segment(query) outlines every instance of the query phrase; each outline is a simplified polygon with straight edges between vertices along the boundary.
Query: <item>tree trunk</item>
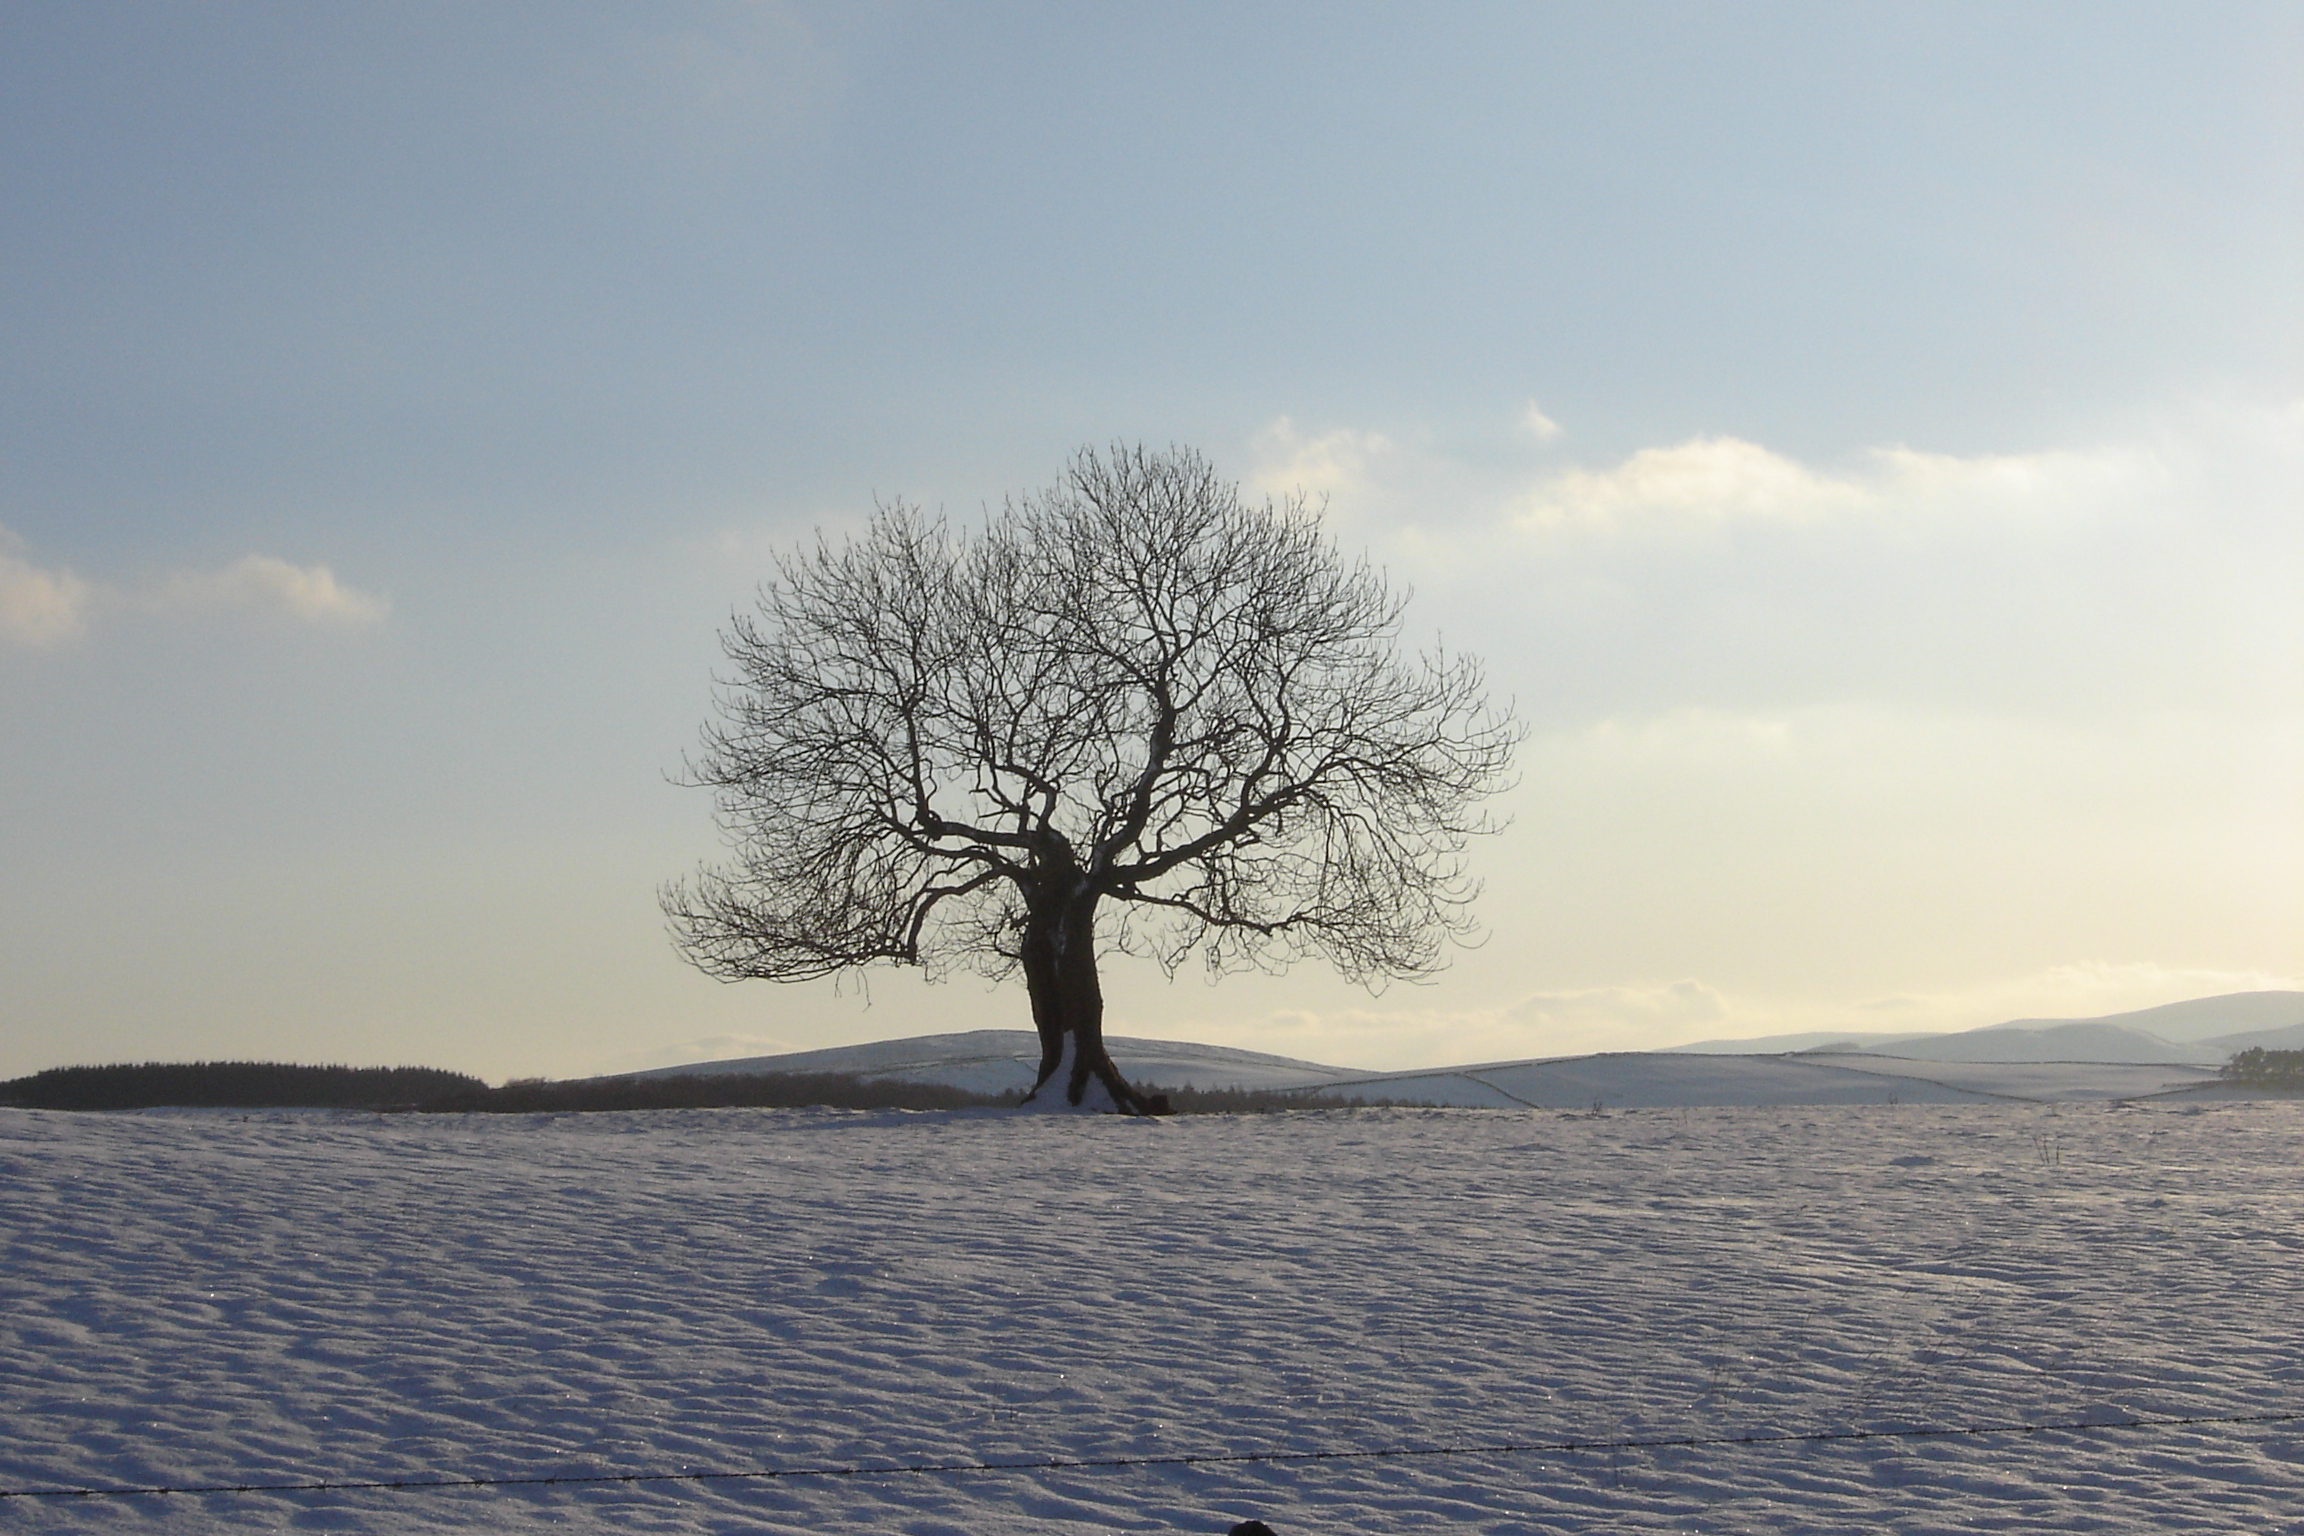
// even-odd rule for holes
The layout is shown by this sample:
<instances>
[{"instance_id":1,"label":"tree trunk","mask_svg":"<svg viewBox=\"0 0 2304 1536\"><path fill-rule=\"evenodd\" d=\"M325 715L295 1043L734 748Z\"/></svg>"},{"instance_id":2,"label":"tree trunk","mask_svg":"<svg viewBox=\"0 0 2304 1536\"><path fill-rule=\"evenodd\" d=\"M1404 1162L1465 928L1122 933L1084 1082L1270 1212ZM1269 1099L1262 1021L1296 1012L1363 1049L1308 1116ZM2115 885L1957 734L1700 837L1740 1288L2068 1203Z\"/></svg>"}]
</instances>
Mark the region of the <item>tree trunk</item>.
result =
<instances>
[{"instance_id":1,"label":"tree trunk","mask_svg":"<svg viewBox=\"0 0 2304 1536\"><path fill-rule=\"evenodd\" d=\"M1069 1053L1071 1068L1063 1090L1068 1104L1081 1105L1091 1080L1101 1083L1116 1109L1124 1113L1145 1115L1169 1113L1165 1096L1140 1092L1124 1080L1108 1054L1102 1033L1103 1000L1097 970L1094 937L1096 894L1069 891L1030 903L1020 953L1034 1020L1041 1044L1041 1063L1035 1085L1024 1101L1033 1102L1060 1072Z\"/></svg>"}]
</instances>

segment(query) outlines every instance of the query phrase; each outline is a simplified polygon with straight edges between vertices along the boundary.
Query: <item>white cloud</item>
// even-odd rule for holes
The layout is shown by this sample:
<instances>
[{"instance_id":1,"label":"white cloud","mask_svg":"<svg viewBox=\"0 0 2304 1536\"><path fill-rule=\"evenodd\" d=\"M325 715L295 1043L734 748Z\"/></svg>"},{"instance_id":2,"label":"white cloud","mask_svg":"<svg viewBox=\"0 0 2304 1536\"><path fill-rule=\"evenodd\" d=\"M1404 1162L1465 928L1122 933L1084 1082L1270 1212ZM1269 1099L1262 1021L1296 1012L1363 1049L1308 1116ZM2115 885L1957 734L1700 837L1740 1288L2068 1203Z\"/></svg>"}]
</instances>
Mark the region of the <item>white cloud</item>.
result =
<instances>
[{"instance_id":1,"label":"white cloud","mask_svg":"<svg viewBox=\"0 0 2304 1536\"><path fill-rule=\"evenodd\" d=\"M1524 407L1520 420L1522 430L1540 442L1550 442L1561 436L1564 430L1560 424L1544 412L1535 401L1531 400Z\"/></svg>"},{"instance_id":2,"label":"white cloud","mask_svg":"<svg viewBox=\"0 0 2304 1536\"><path fill-rule=\"evenodd\" d=\"M2304 610L2294 593L2304 562L2304 405L2176 411L2112 440L2015 453L1949 454L1891 445L1825 463L1726 435L1645 448L1610 462L1517 474L1517 485L1448 473L1449 458L1426 447L1383 466L1383 496L1366 498L1361 532L1381 562L1422 594L1453 640L1484 652L1513 693L1582 719L1692 707L1747 712L1845 700L2066 713L2159 707L2264 709L2293 698L2304 675ZM1315 439L1353 444L1368 433Z\"/></svg>"},{"instance_id":3,"label":"white cloud","mask_svg":"<svg viewBox=\"0 0 2304 1536\"><path fill-rule=\"evenodd\" d=\"M1248 479L1253 489L1278 499L1301 494L1316 503L1324 502L1349 516L1374 498L1380 469L1398 454L1398 445L1384 434L1342 430L1309 437L1298 431L1290 417L1281 416L1264 429L1252 444L1258 464Z\"/></svg>"},{"instance_id":4,"label":"white cloud","mask_svg":"<svg viewBox=\"0 0 2304 1536\"><path fill-rule=\"evenodd\" d=\"M1347 544L1413 543L1425 529L1438 529L1444 541L1458 536L1467 517L1484 526L1493 521L1494 510L1525 478L1526 444L1507 455L1457 455L1446 450L1421 428L1388 433L1344 428L1322 432L1305 432L1289 417L1281 415L1255 434L1250 443L1246 488L1277 499L1300 495L1326 511L1329 530Z\"/></svg>"},{"instance_id":5,"label":"white cloud","mask_svg":"<svg viewBox=\"0 0 2304 1536\"><path fill-rule=\"evenodd\" d=\"M1675 1036L1728 1023L1733 1013L1721 992L1697 980L1683 980L1662 985L1601 987L1532 994L1504 1010L1504 1019L1555 1040L1573 1039Z\"/></svg>"},{"instance_id":6,"label":"white cloud","mask_svg":"<svg viewBox=\"0 0 2304 1536\"><path fill-rule=\"evenodd\" d=\"M341 584L327 565L300 567L274 557L251 554L218 571L175 573L159 585L155 600L160 606L188 608L230 608L274 612L314 624L355 627L378 623L389 613L389 599Z\"/></svg>"},{"instance_id":7,"label":"white cloud","mask_svg":"<svg viewBox=\"0 0 2304 1536\"><path fill-rule=\"evenodd\" d=\"M1852 517L1998 515L2078 512L2163 482L2166 474L2153 455L2126 448L1962 457L1894 447L1869 450L1854 469L1832 473L1734 437L1712 437L1638 451L1611 469L1572 469L1544 480L1516 500L1509 518L1523 529L1576 528L1606 530L1749 520L1799 524Z\"/></svg>"},{"instance_id":8,"label":"white cloud","mask_svg":"<svg viewBox=\"0 0 2304 1536\"><path fill-rule=\"evenodd\" d=\"M1864 496L1857 485L1825 476L1761 447L1732 438L1706 438L1671 447L1640 450L1615 468L1599 471L1573 468L1535 487L1516 510L1516 521L1531 527L1556 525L1613 526L1638 518L1810 517L1857 508Z\"/></svg>"},{"instance_id":9,"label":"white cloud","mask_svg":"<svg viewBox=\"0 0 2304 1536\"><path fill-rule=\"evenodd\" d=\"M92 590L89 584L67 570L43 569L20 556L15 538L0 529L0 642L36 649L54 645L76 637L84 628Z\"/></svg>"},{"instance_id":10,"label":"white cloud","mask_svg":"<svg viewBox=\"0 0 2304 1536\"><path fill-rule=\"evenodd\" d=\"M270 614L311 625L356 629L381 622L391 610L388 598L342 583L324 563L301 567L275 557L251 554L215 571L179 571L131 586L85 580L67 569L41 567L20 554L21 541L0 528L0 644L36 650L64 643L82 636L93 621L107 614L236 611Z\"/></svg>"}]
</instances>

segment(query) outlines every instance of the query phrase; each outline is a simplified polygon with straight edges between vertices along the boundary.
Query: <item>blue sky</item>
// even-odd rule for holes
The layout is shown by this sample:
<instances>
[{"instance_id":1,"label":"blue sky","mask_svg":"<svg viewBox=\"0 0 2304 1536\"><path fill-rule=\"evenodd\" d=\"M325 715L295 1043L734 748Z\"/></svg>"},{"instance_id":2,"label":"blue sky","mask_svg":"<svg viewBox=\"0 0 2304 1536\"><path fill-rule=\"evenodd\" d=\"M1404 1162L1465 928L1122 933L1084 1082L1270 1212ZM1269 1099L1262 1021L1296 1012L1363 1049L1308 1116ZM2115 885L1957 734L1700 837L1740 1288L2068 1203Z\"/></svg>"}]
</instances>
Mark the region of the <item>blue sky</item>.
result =
<instances>
[{"instance_id":1,"label":"blue sky","mask_svg":"<svg viewBox=\"0 0 2304 1536\"><path fill-rule=\"evenodd\" d=\"M652 891L714 847L703 797L667 783L707 711L717 630L786 544L898 494L963 514L1048 481L1083 442L1191 442L1258 492L1325 495L1337 535L1417 586L1414 622L1481 651L1533 729L1508 832L1479 849L1492 939L1436 984L1367 997L1310 971L1208 986L1116 970L1111 1026L1383 1066L1813 1027L1948 1027L2304 982L2304 100L2304 15L2289 5L147 5L0 8L0 1072L81 1060L257 1054L548 1074L1022 1021L1020 994L887 975L859 988L720 986L686 972L663 940Z\"/></svg>"}]
</instances>

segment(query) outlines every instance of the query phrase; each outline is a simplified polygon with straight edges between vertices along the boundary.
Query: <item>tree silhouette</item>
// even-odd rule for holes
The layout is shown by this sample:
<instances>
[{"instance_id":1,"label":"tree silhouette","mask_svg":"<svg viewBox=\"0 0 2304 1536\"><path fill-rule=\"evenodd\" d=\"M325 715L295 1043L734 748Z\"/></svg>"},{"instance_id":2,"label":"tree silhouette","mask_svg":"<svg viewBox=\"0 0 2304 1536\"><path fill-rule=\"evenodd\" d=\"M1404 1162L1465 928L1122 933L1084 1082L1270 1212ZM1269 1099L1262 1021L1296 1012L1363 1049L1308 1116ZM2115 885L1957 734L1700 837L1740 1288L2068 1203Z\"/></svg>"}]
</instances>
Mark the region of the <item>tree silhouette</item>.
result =
<instances>
[{"instance_id":1,"label":"tree silhouette","mask_svg":"<svg viewBox=\"0 0 2304 1536\"><path fill-rule=\"evenodd\" d=\"M900 503L881 507L862 536L791 554L722 639L733 665L690 781L713 789L732 860L662 892L676 940L695 965L720 978L817 978L878 962L1023 975L1043 1052L1035 1095L1061 1076L1074 1105L1099 1081L1118 1109L1153 1113L1162 1106L1124 1081L1103 1045L1099 951L1148 955L1171 973L1196 952L1213 971L1279 967L1316 952L1363 984L1428 974L1469 926L1465 841L1490 827L1475 805L1503 783L1520 728L1486 703L1478 663L1440 652L1404 659L1395 646L1404 598L1366 563L1346 564L1301 499L1250 506L1191 449L1079 452L1061 483L966 531Z\"/></svg>"}]
</instances>

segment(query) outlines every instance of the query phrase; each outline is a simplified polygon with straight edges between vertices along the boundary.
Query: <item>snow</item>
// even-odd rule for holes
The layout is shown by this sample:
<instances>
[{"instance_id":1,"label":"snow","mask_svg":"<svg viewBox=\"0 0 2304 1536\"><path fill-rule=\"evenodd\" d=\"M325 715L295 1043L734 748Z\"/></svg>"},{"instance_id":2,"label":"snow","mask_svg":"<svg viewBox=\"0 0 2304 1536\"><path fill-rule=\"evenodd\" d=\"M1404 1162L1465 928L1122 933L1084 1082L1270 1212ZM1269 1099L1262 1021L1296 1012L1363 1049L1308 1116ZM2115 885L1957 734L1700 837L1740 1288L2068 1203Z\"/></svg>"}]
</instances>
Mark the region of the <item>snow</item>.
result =
<instances>
[{"instance_id":1,"label":"snow","mask_svg":"<svg viewBox=\"0 0 2304 1536\"><path fill-rule=\"evenodd\" d=\"M827 1072L946 1084L988 1094L1031 1089L1036 1079L1041 1047L1035 1031L986 1029L653 1069L632 1076ZM1129 1082L1192 1087L1289 1088L1366 1075L1299 1059L1189 1042L1116 1036L1105 1039L1108 1053Z\"/></svg>"},{"instance_id":2,"label":"snow","mask_svg":"<svg viewBox=\"0 0 2304 1536\"><path fill-rule=\"evenodd\" d=\"M1064 1037L1058 1062L1048 1081L1019 1107L1025 1113L1052 1114L1111 1114L1119 1112L1117 1102L1102 1080L1091 1075L1084 1084L1080 1100L1076 1105L1069 1100L1070 1079L1078 1062L1076 1038L1068 1034Z\"/></svg>"},{"instance_id":3,"label":"snow","mask_svg":"<svg viewBox=\"0 0 2304 1536\"><path fill-rule=\"evenodd\" d=\"M2214 1069L2180 1065L2097 1062L1953 1061L1892 1058L1866 1053L1852 1056L1814 1055L1801 1058L1820 1066L1842 1066L1885 1077L1899 1077L1978 1096L2047 1103L2151 1098L2158 1096L2188 1096L2214 1087L2219 1081Z\"/></svg>"},{"instance_id":4,"label":"snow","mask_svg":"<svg viewBox=\"0 0 2304 1536\"><path fill-rule=\"evenodd\" d=\"M2146 1064L2180 1062L2214 1067L2231 1055L2212 1043L2174 1043L2144 1031L2098 1022L2078 1022L2034 1028L2004 1025L1947 1036L1926 1037L1871 1047L1865 1053L1954 1062L2026 1062L2075 1061Z\"/></svg>"},{"instance_id":5,"label":"snow","mask_svg":"<svg viewBox=\"0 0 2304 1536\"><path fill-rule=\"evenodd\" d=\"M1474 1107L1627 1108L1944 1103L2007 1099L2046 1103L2138 1097L2186 1091L2216 1081L2213 1071L2183 1067L2089 1063L1950 1063L1893 1059L1866 1055L1706 1056L1665 1053L1616 1053L1356 1079L1332 1085L1336 1093Z\"/></svg>"},{"instance_id":6,"label":"snow","mask_svg":"<svg viewBox=\"0 0 2304 1536\"><path fill-rule=\"evenodd\" d=\"M1606 1108L1980 1102L1995 1099L2070 1102L2196 1092L2216 1081L2215 1071L2196 1065L2091 1060L1947 1062L1891 1058L1871 1052L1746 1056L1629 1052L1377 1073L1182 1041L1116 1038L1107 1044L1124 1077L1142 1087L1325 1088L1337 1097L1473 1108ZM1033 1032L984 1030L656 1070L639 1076L775 1071L817 1071L948 1084L981 1092L1024 1091L1038 1073L1039 1041Z\"/></svg>"},{"instance_id":7,"label":"snow","mask_svg":"<svg viewBox=\"0 0 2304 1536\"><path fill-rule=\"evenodd\" d=\"M1583 1111L1395 1110L1142 1121L1074 1115L699 1111L540 1117L0 1111L0 1486L507 1476L1350 1450L2304 1411L2304 1229L2296 1176L2304 1107L2292 1102L1896 1105ZM1385 1532L2304 1532L2304 1422L1703 1448L556 1487L0 1501L11 1532L476 1531L1045 1533L1211 1531L1257 1516L1284 1536Z\"/></svg>"},{"instance_id":8,"label":"snow","mask_svg":"<svg viewBox=\"0 0 2304 1536\"><path fill-rule=\"evenodd\" d=\"M2240 1031L2262 1031L2304 1023L2304 992L2292 990L2260 990L2199 998L2085 1020L2045 1019L2018 1019L1995 1028L2036 1028L2073 1023L2096 1023L2120 1026L2180 1042L2217 1041Z\"/></svg>"},{"instance_id":9,"label":"snow","mask_svg":"<svg viewBox=\"0 0 2304 1536\"><path fill-rule=\"evenodd\" d=\"M1851 1046L1905 1056L1954 1060L2021 1060L2172 1061L2217 1064L2246 1047L2304 1048L2304 991L2264 990L2192 999L2150 1008L2083 1019L2025 1018L1953 1033L1810 1032L1736 1039L1709 1039L1674 1047L1675 1051L1693 1053L1778 1053Z\"/></svg>"}]
</instances>

